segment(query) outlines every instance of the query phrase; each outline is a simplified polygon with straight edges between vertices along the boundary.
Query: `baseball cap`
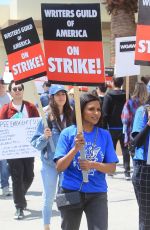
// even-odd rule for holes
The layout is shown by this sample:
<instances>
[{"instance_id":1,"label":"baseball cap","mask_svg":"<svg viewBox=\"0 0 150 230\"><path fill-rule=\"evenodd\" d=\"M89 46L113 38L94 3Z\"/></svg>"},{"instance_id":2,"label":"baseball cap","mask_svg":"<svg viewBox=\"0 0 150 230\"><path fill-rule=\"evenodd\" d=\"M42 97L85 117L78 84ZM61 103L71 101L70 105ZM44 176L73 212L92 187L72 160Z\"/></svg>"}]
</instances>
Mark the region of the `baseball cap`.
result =
<instances>
[{"instance_id":1,"label":"baseball cap","mask_svg":"<svg viewBox=\"0 0 150 230\"><path fill-rule=\"evenodd\" d=\"M60 91L64 91L67 92L67 91L63 85L51 85L50 90L49 88L49 93L50 95L54 95Z\"/></svg>"}]
</instances>

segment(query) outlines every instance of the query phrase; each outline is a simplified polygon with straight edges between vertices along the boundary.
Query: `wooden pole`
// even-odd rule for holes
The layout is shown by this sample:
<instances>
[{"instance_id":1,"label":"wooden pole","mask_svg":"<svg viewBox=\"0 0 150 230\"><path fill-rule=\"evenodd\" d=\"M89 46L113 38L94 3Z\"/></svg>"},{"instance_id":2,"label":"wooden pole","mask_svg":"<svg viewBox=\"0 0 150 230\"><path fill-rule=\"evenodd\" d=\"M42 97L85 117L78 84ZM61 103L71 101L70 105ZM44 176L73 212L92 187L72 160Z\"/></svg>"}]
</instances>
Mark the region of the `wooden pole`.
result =
<instances>
[{"instance_id":1,"label":"wooden pole","mask_svg":"<svg viewBox=\"0 0 150 230\"><path fill-rule=\"evenodd\" d=\"M81 110L80 103L80 99L79 90L78 86L74 86L74 92L75 108L76 118L77 128L78 132L83 132L82 121ZM87 183L88 181L88 171L86 171L82 170L83 180L83 182ZM81 160L85 160L86 158L84 146L82 150L80 150L80 154Z\"/></svg>"},{"instance_id":2,"label":"wooden pole","mask_svg":"<svg viewBox=\"0 0 150 230\"><path fill-rule=\"evenodd\" d=\"M32 87L34 96L36 101L38 105L38 110L40 114L40 115L42 118L44 124L44 128L48 127L48 124L46 119L45 114L43 110L41 102L38 94L37 91L35 84L34 80L33 82L32 80ZM50 137L49 140L50 145L52 153L53 152L55 152L55 148L52 137Z\"/></svg>"},{"instance_id":3,"label":"wooden pole","mask_svg":"<svg viewBox=\"0 0 150 230\"><path fill-rule=\"evenodd\" d=\"M127 76L126 79L126 100L130 99L129 98L129 76Z\"/></svg>"}]
</instances>

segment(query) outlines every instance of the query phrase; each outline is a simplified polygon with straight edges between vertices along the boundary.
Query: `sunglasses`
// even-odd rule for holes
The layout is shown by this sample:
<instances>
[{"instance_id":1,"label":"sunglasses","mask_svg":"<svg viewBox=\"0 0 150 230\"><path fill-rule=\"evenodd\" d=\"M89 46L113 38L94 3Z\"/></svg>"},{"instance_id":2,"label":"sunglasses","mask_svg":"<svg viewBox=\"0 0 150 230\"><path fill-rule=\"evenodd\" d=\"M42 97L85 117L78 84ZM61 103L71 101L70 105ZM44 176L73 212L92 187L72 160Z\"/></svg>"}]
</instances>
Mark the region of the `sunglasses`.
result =
<instances>
[{"instance_id":1,"label":"sunglasses","mask_svg":"<svg viewBox=\"0 0 150 230\"><path fill-rule=\"evenodd\" d=\"M20 91L21 91L24 89L20 86L21 87L15 87L11 89L15 92Z\"/></svg>"}]
</instances>

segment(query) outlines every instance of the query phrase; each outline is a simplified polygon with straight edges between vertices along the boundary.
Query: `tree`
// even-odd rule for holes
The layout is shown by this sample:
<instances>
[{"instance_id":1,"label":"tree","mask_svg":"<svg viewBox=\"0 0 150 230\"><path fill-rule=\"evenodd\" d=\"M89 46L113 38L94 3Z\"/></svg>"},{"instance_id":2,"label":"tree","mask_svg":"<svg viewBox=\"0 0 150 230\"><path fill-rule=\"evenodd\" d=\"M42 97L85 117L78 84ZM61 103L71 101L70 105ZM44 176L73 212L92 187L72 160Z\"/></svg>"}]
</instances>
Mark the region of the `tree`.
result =
<instances>
[{"instance_id":1,"label":"tree","mask_svg":"<svg viewBox=\"0 0 150 230\"><path fill-rule=\"evenodd\" d=\"M107 12L111 15L111 61L110 59L111 66L114 66L115 62L115 38L119 37L134 36L135 36L136 32L136 28L135 15L136 11L137 13L138 4L138 0L103 0L102 3L106 5ZM130 92L133 92L135 81L137 81L137 78L135 77L130 77Z\"/></svg>"}]
</instances>

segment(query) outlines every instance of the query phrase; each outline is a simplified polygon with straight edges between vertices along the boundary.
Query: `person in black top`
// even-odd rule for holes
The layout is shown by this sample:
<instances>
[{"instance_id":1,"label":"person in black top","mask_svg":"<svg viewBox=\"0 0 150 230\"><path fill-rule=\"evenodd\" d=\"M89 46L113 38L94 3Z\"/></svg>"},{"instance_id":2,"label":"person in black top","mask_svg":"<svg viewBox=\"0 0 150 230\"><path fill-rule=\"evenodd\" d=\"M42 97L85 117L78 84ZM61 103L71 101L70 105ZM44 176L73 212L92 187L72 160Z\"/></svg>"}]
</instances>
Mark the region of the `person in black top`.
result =
<instances>
[{"instance_id":1,"label":"person in black top","mask_svg":"<svg viewBox=\"0 0 150 230\"><path fill-rule=\"evenodd\" d=\"M123 125L121 119L121 115L123 107L126 101L126 96L125 91L121 89L121 88L123 84L123 78L113 78L113 89L109 90L109 91L104 97L103 105L102 107L103 117L104 127L108 129L109 130L113 140L114 148L116 149L117 142L120 141L123 157L123 162L125 170L124 172L125 174L125 178L126 180L130 180L131 179L130 174L130 157L129 153L128 148L124 146L124 142Z\"/></svg>"},{"instance_id":2,"label":"person in black top","mask_svg":"<svg viewBox=\"0 0 150 230\"><path fill-rule=\"evenodd\" d=\"M99 99L100 97L101 104L102 106L104 98L107 88L106 84L105 83L101 83L97 86L99 87L96 87L96 89Z\"/></svg>"}]
</instances>

